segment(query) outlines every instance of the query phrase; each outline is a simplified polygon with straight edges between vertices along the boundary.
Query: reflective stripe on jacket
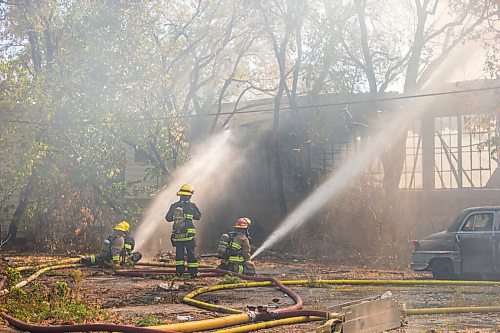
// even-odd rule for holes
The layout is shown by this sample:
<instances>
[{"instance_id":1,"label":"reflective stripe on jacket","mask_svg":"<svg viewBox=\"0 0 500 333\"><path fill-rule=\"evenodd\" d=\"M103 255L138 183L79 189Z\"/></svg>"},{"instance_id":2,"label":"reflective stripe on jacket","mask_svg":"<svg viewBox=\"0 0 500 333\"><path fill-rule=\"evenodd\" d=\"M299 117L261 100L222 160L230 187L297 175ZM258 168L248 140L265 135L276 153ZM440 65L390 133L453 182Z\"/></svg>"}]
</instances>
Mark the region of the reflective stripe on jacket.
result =
<instances>
[{"instance_id":1,"label":"reflective stripe on jacket","mask_svg":"<svg viewBox=\"0 0 500 333\"><path fill-rule=\"evenodd\" d=\"M179 200L171 205L165 217L168 222L174 222L174 212L177 207L182 208L184 213L184 227L175 231L173 228L172 232L171 239L176 242L185 242L193 240L195 238L196 232L193 222L193 220L201 220L201 213L195 203L188 201L183 201Z\"/></svg>"},{"instance_id":2,"label":"reflective stripe on jacket","mask_svg":"<svg viewBox=\"0 0 500 333\"><path fill-rule=\"evenodd\" d=\"M126 254L130 254L133 250L135 246L135 240L132 235L131 236L128 232L125 236L124 241L124 247Z\"/></svg>"},{"instance_id":3,"label":"reflective stripe on jacket","mask_svg":"<svg viewBox=\"0 0 500 333\"><path fill-rule=\"evenodd\" d=\"M101 247L101 252L99 256L102 260L106 262L110 262L119 263L121 254L124 250L125 242L125 233L121 231L115 230L113 234L107 237L107 238L103 243Z\"/></svg>"},{"instance_id":4,"label":"reflective stripe on jacket","mask_svg":"<svg viewBox=\"0 0 500 333\"><path fill-rule=\"evenodd\" d=\"M174 222L174 212L175 208L180 207L183 209L184 215L184 219L185 225L187 229L194 229L193 220L201 220L201 213L195 203L188 201L181 201L179 200L171 205L165 217L168 222Z\"/></svg>"},{"instance_id":5,"label":"reflective stripe on jacket","mask_svg":"<svg viewBox=\"0 0 500 333\"><path fill-rule=\"evenodd\" d=\"M229 249L228 253L229 257L226 259L231 263L242 263L246 261L250 260L250 243L248 238L245 233L237 232L233 232L229 234L233 237L229 245Z\"/></svg>"},{"instance_id":6,"label":"reflective stripe on jacket","mask_svg":"<svg viewBox=\"0 0 500 333\"><path fill-rule=\"evenodd\" d=\"M186 232L184 233L173 233L172 235L172 239L176 241L188 241L193 240L196 234L196 230L193 228L188 228Z\"/></svg>"}]
</instances>

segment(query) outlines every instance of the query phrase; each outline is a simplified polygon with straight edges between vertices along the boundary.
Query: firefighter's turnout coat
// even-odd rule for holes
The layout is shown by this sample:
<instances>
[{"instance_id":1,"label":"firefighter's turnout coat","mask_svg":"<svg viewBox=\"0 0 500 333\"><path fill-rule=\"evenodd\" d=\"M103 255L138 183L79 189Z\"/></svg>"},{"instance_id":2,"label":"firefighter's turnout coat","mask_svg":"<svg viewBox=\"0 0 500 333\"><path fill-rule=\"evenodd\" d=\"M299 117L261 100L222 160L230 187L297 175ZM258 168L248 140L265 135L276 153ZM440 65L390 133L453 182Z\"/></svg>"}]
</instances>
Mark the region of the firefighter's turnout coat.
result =
<instances>
[{"instance_id":1,"label":"firefighter's turnout coat","mask_svg":"<svg viewBox=\"0 0 500 333\"><path fill-rule=\"evenodd\" d=\"M247 234L247 229L239 229L235 228L235 231L228 233L229 237L229 241L227 245L227 253L223 256L220 268L229 270L238 273L248 275L255 275L255 267L250 260L251 258L250 251L251 253L251 247L249 238Z\"/></svg>"},{"instance_id":2,"label":"firefighter's turnout coat","mask_svg":"<svg viewBox=\"0 0 500 333\"><path fill-rule=\"evenodd\" d=\"M172 204L169 209L165 217L168 222L174 222L173 224L171 238L172 245L176 248L175 260L176 274L182 274L185 270L185 259L187 259L187 267L188 271L192 277L196 277L198 270L198 263L195 252L196 243L195 240L196 231L192 220L201 220L201 213L195 203L191 202L188 198L181 196L181 200ZM183 215L178 216L179 213Z\"/></svg>"},{"instance_id":3,"label":"firefighter's turnout coat","mask_svg":"<svg viewBox=\"0 0 500 333\"><path fill-rule=\"evenodd\" d=\"M102 242L100 251L98 255L92 255L82 259L81 263L89 266L98 265L104 267L111 267L116 268L119 266L124 266L131 265L141 259L142 255L138 252L132 253L135 246L135 241L131 234L114 229L113 234L110 235Z\"/></svg>"},{"instance_id":4,"label":"firefighter's turnout coat","mask_svg":"<svg viewBox=\"0 0 500 333\"><path fill-rule=\"evenodd\" d=\"M171 237L173 245L178 242L185 242L193 240L196 234L196 231L192 220L201 220L201 213L196 204L188 200L179 200L171 205L165 217L168 222L174 221L174 213L175 209L179 207L183 209L184 217L184 225L180 228L176 229L175 226L172 230L172 237Z\"/></svg>"},{"instance_id":5,"label":"firefighter's turnout coat","mask_svg":"<svg viewBox=\"0 0 500 333\"><path fill-rule=\"evenodd\" d=\"M99 256L103 259L104 263L110 266L117 266L120 264L121 256L125 247L125 237L126 233L118 230L114 230L113 234L106 239L110 242L109 250L102 248Z\"/></svg>"}]
</instances>

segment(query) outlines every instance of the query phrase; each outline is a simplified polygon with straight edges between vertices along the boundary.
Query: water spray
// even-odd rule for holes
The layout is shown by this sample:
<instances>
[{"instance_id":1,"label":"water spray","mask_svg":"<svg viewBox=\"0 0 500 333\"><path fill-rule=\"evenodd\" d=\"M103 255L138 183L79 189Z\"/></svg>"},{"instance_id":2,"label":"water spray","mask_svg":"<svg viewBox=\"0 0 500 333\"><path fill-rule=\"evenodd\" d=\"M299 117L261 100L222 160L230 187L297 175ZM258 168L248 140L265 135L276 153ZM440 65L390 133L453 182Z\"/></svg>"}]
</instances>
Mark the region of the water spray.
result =
<instances>
[{"instance_id":1,"label":"water spray","mask_svg":"<svg viewBox=\"0 0 500 333\"><path fill-rule=\"evenodd\" d=\"M192 200L196 202L202 212L202 218L203 220L204 207L212 207L220 197L211 194L214 188L223 188L228 181L232 178L242 161L241 155L236 153L232 143L232 136L229 129L216 135L195 148L191 158L187 163L174 173L172 178L168 185L159 192L154 198L147 209L135 234L136 241L138 245L138 250L150 245L152 241L156 241L161 237L169 239L168 230L164 230L160 234L156 231L163 223L166 229L167 223L165 220L165 215L171 203L178 200L176 193L178 189L182 184L187 183L195 187L195 192ZM164 249L170 247L170 244L162 244L158 245L157 242L153 244Z\"/></svg>"},{"instance_id":2,"label":"water spray","mask_svg":"<svg viewBox=\"0 0 500 333\"><path fill-rule=\"evenodd\" d=\"M411 115L407 113L398 115L381 131L376 135L372 141L361 150L351 159L342 166L339 170L335 172L294 210L253 254L252 258L256 257L264 251L272 246L284 237L289 233L295 230L306 222L310 216L315 213L338 195L354 180L362 174L383 151L390 139L398 137L403 134L407 127L414 118L422 114L424 111L416 111Z\"/></svg>"}]
</instances>

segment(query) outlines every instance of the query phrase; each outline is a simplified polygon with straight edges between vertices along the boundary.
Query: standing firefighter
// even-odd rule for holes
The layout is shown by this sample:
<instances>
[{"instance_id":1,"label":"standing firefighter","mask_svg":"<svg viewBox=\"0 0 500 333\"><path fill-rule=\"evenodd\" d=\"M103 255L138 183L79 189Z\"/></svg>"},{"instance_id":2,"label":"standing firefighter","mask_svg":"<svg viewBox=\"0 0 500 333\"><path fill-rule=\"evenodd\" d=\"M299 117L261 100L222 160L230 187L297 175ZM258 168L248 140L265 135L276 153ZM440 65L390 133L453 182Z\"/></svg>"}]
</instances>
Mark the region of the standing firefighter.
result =
<instances>
[{"instance_id":1,"label":"standing firefighter","mask_svg":"<svg viewBox=\"0 0 500 333\"><path fill-rule=\"evenodd\" d=\"M137 252L132 252L135 245L135 240L130 234L130 226L128 222L122 221L113 227L113 234L109 235L102 243L99 255L92 255L81 260L82 264L90 266L98 265L102 267L115 268L119 268L119 266L125 266L132 265L141 259L142 255Z\"/></svg>"},{"instance_id":2,"label":"standing firefighter","mask_svg":"<svg viewBox=\"0 0 500 333\"><path fill-rule=\"evenodd\" d=\"M177 275L185 272L185 257L187 253L187 266L188 272L192 277L196 277L198 272L198 264L195 252L196 243L195 239L196 231L193 224L193 220L200 220L201 214L196 204L190 201L191 197L194 193L194 189L190 186L186 184L181 186L177 194L181 199L171 205L168 212L165 217L168 222L173 222L171 239L172 245L176 248L175 263Z\"/></svg>"},{"instance_id":3,"label":"standing firefighter","mask_svg":"<svg viewBox=\"0 0 500 333\"><path fill-rule=\"evenodd\" d=\"M250 260L250 250L251 252L250 239L248 229L251 224L251 220L248 218L239 218L235 223L233 231L221 236L218 247L218 255L222 260L219 266L220 269L229 270L239 274L250 275L255 275L255 266Z\"/></svg>"}]
</instances>

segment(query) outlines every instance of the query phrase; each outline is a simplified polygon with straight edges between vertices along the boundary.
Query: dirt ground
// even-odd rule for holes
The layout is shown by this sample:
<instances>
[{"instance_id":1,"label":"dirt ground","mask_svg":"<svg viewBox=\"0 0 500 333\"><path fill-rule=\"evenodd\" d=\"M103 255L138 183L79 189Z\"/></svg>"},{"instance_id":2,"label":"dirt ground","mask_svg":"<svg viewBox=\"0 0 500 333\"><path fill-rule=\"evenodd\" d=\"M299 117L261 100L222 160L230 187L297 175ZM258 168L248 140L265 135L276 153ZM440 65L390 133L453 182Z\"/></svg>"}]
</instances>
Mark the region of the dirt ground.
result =
<instances>
[{"instance_id":1,"label":"dirt ground","mask_svg":"<svg viewBox=\"0 0 500 333\"><path fill-rule=\"evenodd\" d=\"M219 284L225 278L219 277L213 278L180 279L172 277L125 277L112 275L109 271L96 268L84 268L80 289L85 301L96 302L113 313L114 322L136 325L147 315L152 316L163 323L175 323L185 319L197 320L217 317L223 315L183 304L181 299L188 293L201 287ZM392 297L407 308L473 306L500 306L500 286L429 286L407 287L385 286L359 286L339 285L335 286L314 287L298 286L291 287L303 298L305 309L329 310L335 305L368 297L380 295L388 291L392 292ZM382 270L361 266L353 267L311 262L299 259L283 260L276 261L271 258L256 260L259 275L274 276L281 280L302 279L408 279L413 278L426 279L431 278L430 274L413 272L409 270ZM451 314L408 316L406 325L392 332L500 332L500 314ZM292 305L293 301L286 295L273 287L263 287L217 291L200 295L197 299L228 307L244 309L248 306L271 305L282 308ZM267 329L259 332L313 332L320 322L308 323ZM38 279L49 284L63 280L74 285L71 270L52 271ZM26 257L12 256L8 265L16 266L25 265ZM58 259L42 257L31 258L31 263ZM9 330L5 325L0 325L0 332ZM203 263L212 264L216 263L208 259Z\"/></svg>"}]
</instances>

